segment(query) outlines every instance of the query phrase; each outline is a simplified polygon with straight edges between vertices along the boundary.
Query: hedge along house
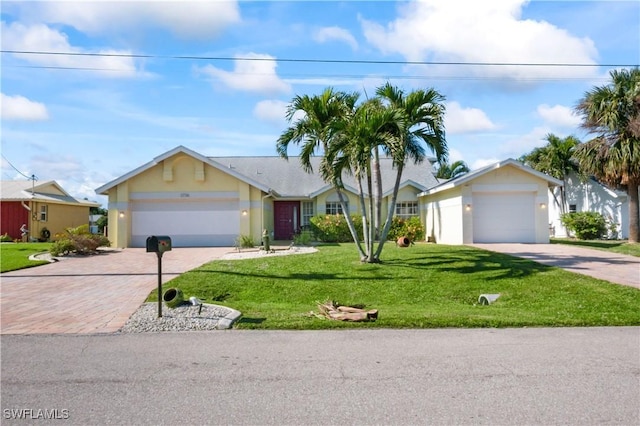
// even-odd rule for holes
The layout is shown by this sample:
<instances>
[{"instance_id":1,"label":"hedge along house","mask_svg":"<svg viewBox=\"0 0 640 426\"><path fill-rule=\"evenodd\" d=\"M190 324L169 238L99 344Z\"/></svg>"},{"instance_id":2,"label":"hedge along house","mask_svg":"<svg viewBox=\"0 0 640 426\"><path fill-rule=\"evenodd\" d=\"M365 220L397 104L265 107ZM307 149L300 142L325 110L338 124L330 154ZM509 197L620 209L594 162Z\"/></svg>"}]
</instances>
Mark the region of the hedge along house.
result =
<instances>
[{"instance_id":1,"label":"hedge along house","mask_svg":"<svg viewBox=\"0 0 640 426\"><path fill-rule=\"evenodd\" d=\"M321 179L317 172L321 158L312 157L313 173L305 173L301 167L299 157L290 157L288 161L278 157L207 157L182 146L178 146L130 172L96 189L97 193L108 196L109 223L109 238L115 247L144 247L147 237L153 235L170 235L174 247L203 246L233 246L239 235L249 236L259 245L264 228L274 240L290 240L296 232L309 225L311 217L321 214L343 213L336 191ZM395 213L402 216L419 216L418 194L437 184L430 160L420 165L406 165L397 201ZM383 189L383 212L386 212L395 179L395 172L389 159L381 159ZM349 213L356 214L359 210L355 179L345 176L344 183Z\"/></svg>"},{"instance_id":2,"label":"hedge along house","mask_svg":"<svg viewBox=\"0 0 640 426\"><path fill-rule=\"evenodd\" d=\"M561 181L534 170L513 159L507 160L473 171L455 179L445 182L419 194L425 227L425 232L428 241L447 244L495 243L505 242L528 243L549 243L549 231L548 194L549 188L563 185Z\"/></svg>"},{"instance_id":3,"label":"hedge along house","mask_svg":"<svg viewBox=\"0 0 640 426\"><path fill-rule=\"evenodd\" d=\"M62 232L67 228L89 225L90 207L100 207L99 203L76 199L70 195L55 181L49 181L41 183L34 183L30 181L1 181L1 217L0 231L2 235L6 234L13 239L22 239L21 227L25 224L28 231L28 237L30 241L40 239L45 240L49 238L55 241L55 235Z\"/></svg>"}]
</instances>

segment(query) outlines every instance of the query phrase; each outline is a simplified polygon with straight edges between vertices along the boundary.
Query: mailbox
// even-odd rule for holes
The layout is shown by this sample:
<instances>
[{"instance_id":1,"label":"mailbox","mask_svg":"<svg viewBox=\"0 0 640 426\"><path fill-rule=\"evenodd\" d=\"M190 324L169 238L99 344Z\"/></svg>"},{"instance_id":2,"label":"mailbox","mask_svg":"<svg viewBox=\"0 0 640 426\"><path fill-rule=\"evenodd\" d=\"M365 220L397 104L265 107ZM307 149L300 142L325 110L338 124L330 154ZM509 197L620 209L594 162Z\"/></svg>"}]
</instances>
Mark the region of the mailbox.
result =
<instances>
[{"instance_id":1,"label":"mailbox","mask_svg":"<svg viewBox=\"0 0 640 426\"><path fill-rule=\"evenodd\" d=\"M146 252L165 253L163 252L171 251L172 248L171 239L169 236L149 236L146 241Z\"/></svg>"}]
</instances>

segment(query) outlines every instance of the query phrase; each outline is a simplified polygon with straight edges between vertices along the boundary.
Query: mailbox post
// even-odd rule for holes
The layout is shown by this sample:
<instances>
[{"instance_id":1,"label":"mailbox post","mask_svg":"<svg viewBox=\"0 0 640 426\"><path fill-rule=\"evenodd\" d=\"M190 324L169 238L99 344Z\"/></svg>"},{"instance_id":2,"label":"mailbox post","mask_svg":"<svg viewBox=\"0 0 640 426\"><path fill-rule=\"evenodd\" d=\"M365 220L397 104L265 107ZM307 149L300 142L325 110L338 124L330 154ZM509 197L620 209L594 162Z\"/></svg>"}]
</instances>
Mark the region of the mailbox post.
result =
<instances>
[{"instance_id":1,"label":"mailbox post","mask_svg":"<svg viewBox=\"0 0 640 426\"><path fill-rule=\"evenodd\" d=\"M158 261L158 318L162 318L162 255L166 252L172 250L171 238L167 236L151 236L146 239L146 252L151 252L156 253Z\"/></svg>"}]
</instances>

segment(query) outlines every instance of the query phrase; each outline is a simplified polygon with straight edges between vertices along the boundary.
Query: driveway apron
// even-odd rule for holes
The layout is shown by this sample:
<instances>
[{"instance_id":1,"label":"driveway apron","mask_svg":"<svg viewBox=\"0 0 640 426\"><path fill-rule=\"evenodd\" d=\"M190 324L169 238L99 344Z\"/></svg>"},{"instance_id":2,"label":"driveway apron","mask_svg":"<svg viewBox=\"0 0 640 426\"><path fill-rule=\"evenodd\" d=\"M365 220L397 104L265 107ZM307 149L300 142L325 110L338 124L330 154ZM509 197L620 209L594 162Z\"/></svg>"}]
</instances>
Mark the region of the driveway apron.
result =
<instances>
[{"instance_id":1,"label":"driveway apron","mask_svg":"<svg viewBox=\"0 0 640 426\"><path fill-rule=\"evenodd\" d=\"M119 330L146 299L151 291L157 287L158 277L158 261L155 253L147 253L145 249L129 248L121 250L107 250L96 256L66 258L60 261L46 265L0 274L0 282L1 334L74 333L111 333ZM164 254L162 260L162 279L164 283L185 272L230 252L232 248L177 248Z\"/></svg>"},{"instance_id":2,"label":"driveway apron","mask_svg":"<svg viewBox=\"0 0 640 426\"><path fill-rule=\"evenodd\" d=\"M640 288L640 258L605 251L562 244L528 244L506 243L493 243L491 244L473 244L472 246L490 251L502 253L535 261L542 264L558 267L569 271L586 275L614 283Z\"/></svg>"}]
</instances>

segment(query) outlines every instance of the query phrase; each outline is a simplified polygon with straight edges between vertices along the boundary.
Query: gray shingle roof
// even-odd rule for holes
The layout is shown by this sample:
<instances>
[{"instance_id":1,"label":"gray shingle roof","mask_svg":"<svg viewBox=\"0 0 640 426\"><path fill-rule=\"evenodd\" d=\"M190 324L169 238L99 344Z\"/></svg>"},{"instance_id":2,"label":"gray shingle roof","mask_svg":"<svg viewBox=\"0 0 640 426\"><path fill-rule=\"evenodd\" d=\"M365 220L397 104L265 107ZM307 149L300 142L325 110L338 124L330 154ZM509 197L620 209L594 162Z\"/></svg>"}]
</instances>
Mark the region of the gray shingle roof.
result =
<instances>
[{"instance_id":1,"label":"gray shingle roof","mask_svg":"<svg viewBox=\"0 0 640 426\"><path fill-rule=\"evenodd\" d=\"M287 160L275 156L253 157L237 157L209 157L209 159L250 179L261 182L275 192L279 197L304 198L312 197L325 190L329 190L330 186L323 181L318 172L321 157L312 157L312 165L314 173L307 173L301 168L300 157L291 157ZM430 161L426 160L418 165L408 164L403 171L401 186L412 185L423 191L438 184L437 180L433 174L434 170ZM390 193L395 182L396 170L392 168L392 162L390 158L381 158L381 168L384 194ZM358 187L355 180L352 176L343 176L345 186L354 190Z\"/></svg>"}]
</instances>

